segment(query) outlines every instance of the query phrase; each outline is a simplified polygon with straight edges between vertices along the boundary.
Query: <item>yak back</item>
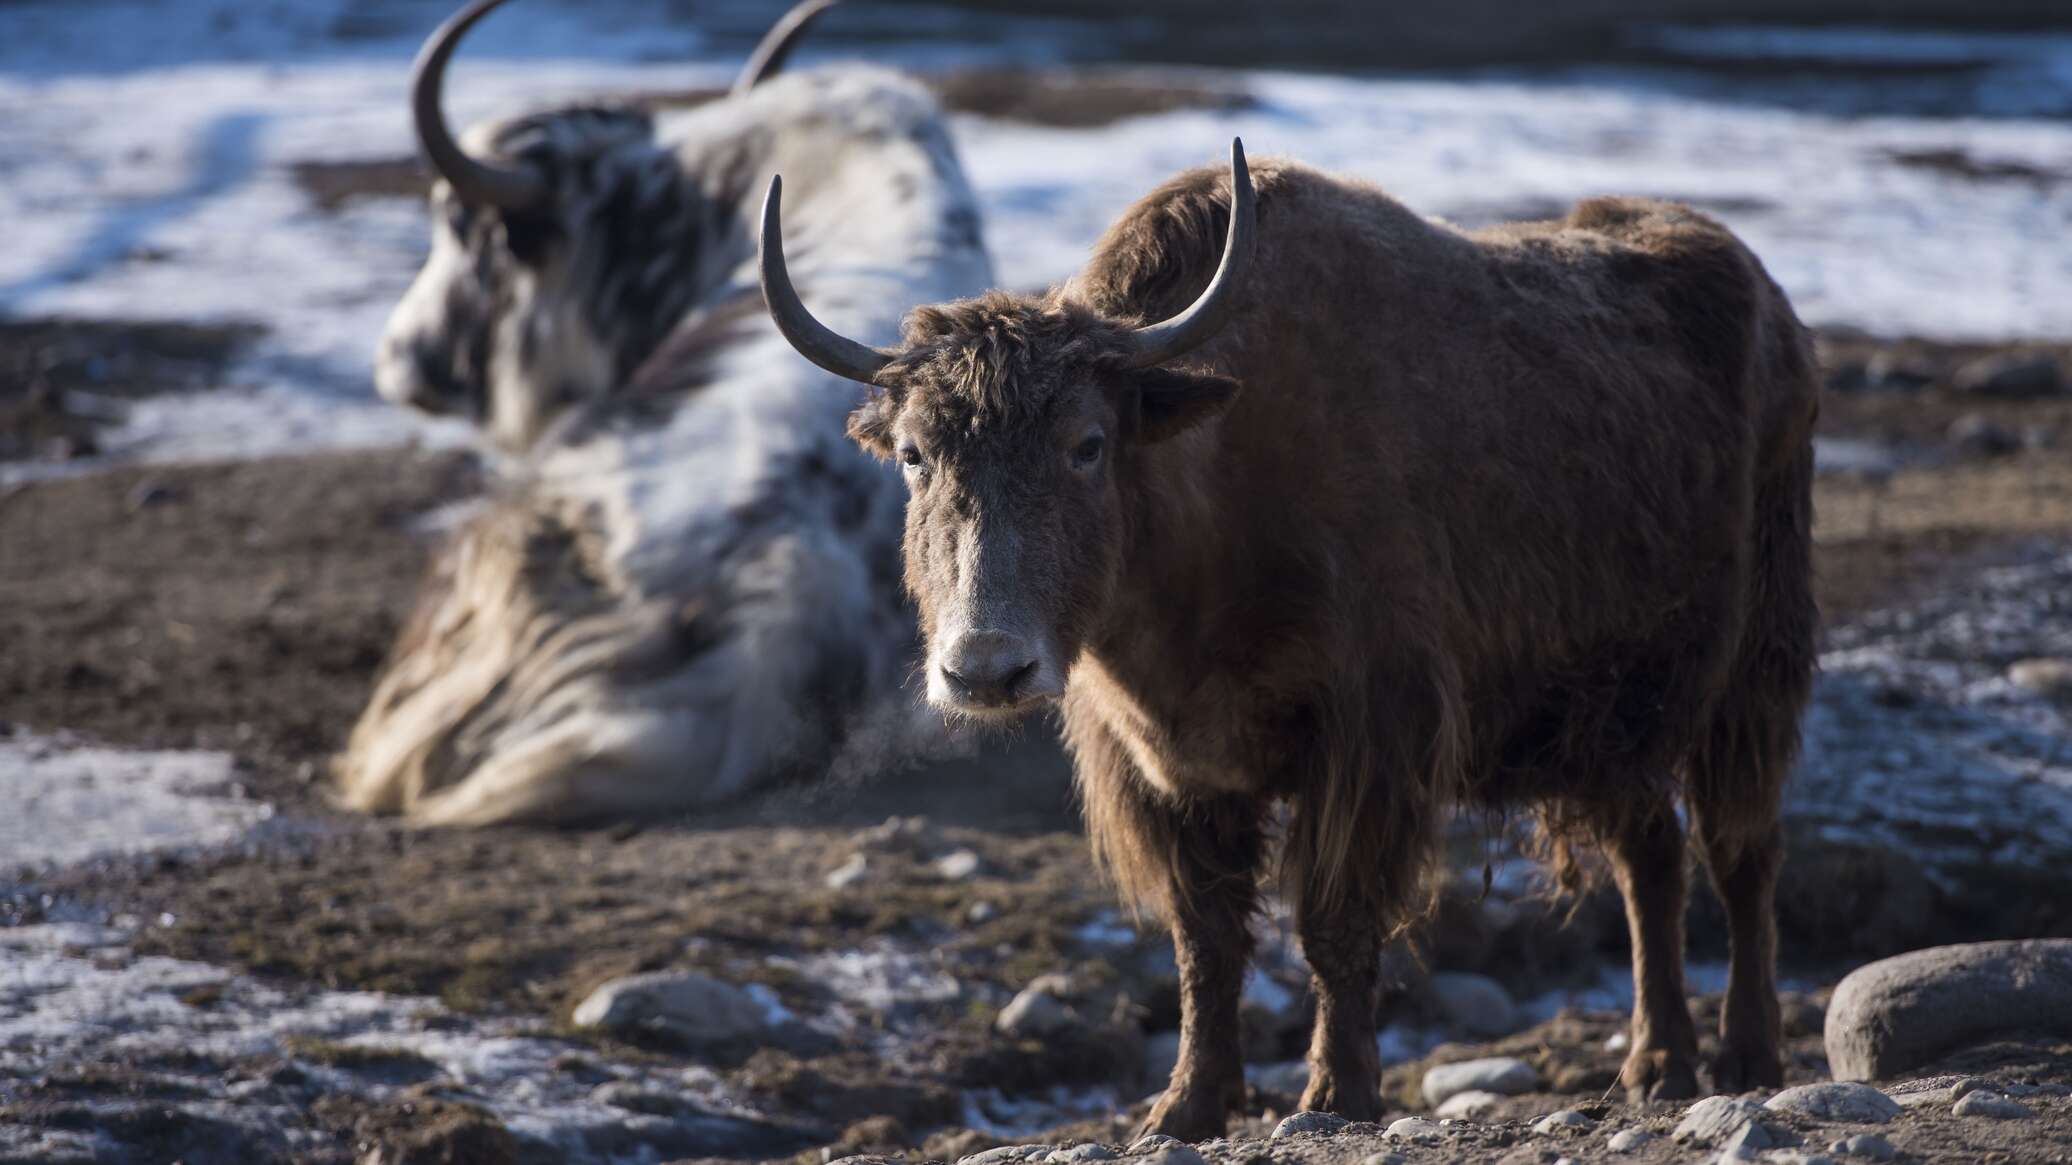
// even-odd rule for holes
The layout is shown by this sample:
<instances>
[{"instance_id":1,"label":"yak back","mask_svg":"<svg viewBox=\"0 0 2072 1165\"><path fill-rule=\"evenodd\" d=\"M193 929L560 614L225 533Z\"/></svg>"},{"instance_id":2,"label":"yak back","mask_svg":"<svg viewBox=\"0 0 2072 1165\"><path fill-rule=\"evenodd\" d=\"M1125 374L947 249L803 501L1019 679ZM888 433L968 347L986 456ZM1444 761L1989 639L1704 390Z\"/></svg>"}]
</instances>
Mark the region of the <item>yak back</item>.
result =
<instances>
[{"instance_id":1,"label":"yak back","mask_svg":"<svg viewBox=\"0 0 2072 1165\"><path fill-rule=\"evenodd\" d=\"M1238 377L1243 391L1221 418L1122 465L1139 574L1118 599L1115 622L1162 641L1166 681L1206 691L1216 675L1264 704L1352 691L1363 705L1323 712L1340 738L1363 715L1367 749L1438 796L1488 800L1626 797L1626 780L1663 781L1728 677L1755 586L1760 523L1792 520L1759 504L1798 491L1817 403L1809 345L1789 306L1751 253L1723 227L1683 206L1639 200L1594 199L1561 220L1467 232L1415 215L1376 188L1283 161L1256 164L1258 249L1230 324L1189 360ZM1139 202L1105 235L1088 267L1058 294L1125 322L1163 319L1197 296L1216 266L1229 215L1228 175L1207 168L1183 174Z\"/></svg>"}]
</instances>

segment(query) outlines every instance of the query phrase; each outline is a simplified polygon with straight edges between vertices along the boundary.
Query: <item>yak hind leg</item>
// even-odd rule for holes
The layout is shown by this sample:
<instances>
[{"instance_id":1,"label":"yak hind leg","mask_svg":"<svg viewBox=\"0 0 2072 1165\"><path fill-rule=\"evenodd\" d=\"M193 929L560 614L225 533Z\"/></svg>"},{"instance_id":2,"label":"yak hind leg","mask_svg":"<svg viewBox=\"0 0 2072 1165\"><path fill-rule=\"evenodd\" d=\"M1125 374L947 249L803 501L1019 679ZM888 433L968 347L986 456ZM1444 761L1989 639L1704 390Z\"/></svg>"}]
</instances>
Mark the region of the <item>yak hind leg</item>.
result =
<instances>
[{"instance_id":1,"label":"yak hind leg","mask_svg":"<svg viewBox=\"0 0 2072 1165\"><path fill-rule=\"evenodd\" d=\"M1780 1014L1775 982L1776 936L1774 897L1782 855L1781 831L1774 821L1750 837L1735 837L1715 829L1702 811L1693 814L1712 879L1727 919L1729 943L1729 981L1722 1008L1719 1049L1712 1065L1715 1090L1730 1094L1782 1085Z\"/></svg>"},{"instance_id":2,"label":"yak hind leg","mask_svg":"<svg viewBox=\"0 0 2072 1165\"><path fill-rule=\"evenodd\" d=\"M1687 902L1685 841L1670 798L1665 793L1613 823L1600 840L1625 903L1631 945L1634 994L1629 1053L1619 1076L1630 1102L1688 1099L1698 1095L1696 1034L1685 997L1683 920Z\"/></svg>"}]
</instances>

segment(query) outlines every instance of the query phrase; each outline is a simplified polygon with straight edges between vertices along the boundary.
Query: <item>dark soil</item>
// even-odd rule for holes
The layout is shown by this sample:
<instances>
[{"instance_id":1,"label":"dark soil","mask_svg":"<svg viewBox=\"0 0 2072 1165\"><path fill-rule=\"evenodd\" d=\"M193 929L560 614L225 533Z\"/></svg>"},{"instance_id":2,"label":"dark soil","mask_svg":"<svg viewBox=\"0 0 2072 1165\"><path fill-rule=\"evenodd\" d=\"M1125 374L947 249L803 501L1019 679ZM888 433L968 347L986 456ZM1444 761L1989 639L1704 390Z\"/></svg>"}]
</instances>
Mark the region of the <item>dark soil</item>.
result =
<instances>
[{"instance_id":1,"label":"dark soil","mask_svg":"<svg viewBox=\"0 0 2072 1165\"><path fill-rule=\"evenodd\" d=\"M45 319L18 321L0 319L0 461L34 459L61 461L94 454L98 429L123 417L125 401L162 394L218 387L228 363L262 332L256 326Z\"/></svg>"},{"instance_id":2,"label":"dark soil","mask_svg":"<svg viewBox=\"0 0 2072 1165\"><path fill-rule=\"evenodd\" d=\"M429 508L479 489L474 461L466 456L385 451L198 466L135 468L14 486L0 502L0 720L43 731L63 730L122 745L229 749L269 772L319 762L342 743L415 590L431 542L411 524Z\"/></svg>"}]
</instances>

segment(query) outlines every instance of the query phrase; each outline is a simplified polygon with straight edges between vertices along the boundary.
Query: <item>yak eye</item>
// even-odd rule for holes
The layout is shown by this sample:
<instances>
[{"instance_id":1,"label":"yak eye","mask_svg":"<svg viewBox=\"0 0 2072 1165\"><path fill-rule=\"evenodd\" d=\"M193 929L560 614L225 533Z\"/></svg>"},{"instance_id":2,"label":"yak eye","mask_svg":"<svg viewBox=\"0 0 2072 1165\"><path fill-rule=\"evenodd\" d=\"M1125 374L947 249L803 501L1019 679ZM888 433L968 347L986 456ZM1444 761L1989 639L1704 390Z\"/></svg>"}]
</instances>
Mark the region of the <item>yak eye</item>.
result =
<instances>
[{"instance_id":1,"label":"yak eye","mask_svg":"<svg viewBox=\"0 0 2072 1165\"><path fill-rule=\"evenodd\" d=\"M1083 439L1072 451L1072 460L1075 468L1084 470L1092 468L1099 460L1104 450L1105 441L1103 434L1095 433Z\"/></svg>"},{"instance_id":2,"label":"yak eye","mask_svg":"<svg viewBox=\"0 0 2072 1165\"><path fill-rule=\"evenodd\" d=\"M902 465L907 469L915 471L925 471L926 465L917 446L909 444L899 447L899 457Z\"/></svg>"}]
</instances>

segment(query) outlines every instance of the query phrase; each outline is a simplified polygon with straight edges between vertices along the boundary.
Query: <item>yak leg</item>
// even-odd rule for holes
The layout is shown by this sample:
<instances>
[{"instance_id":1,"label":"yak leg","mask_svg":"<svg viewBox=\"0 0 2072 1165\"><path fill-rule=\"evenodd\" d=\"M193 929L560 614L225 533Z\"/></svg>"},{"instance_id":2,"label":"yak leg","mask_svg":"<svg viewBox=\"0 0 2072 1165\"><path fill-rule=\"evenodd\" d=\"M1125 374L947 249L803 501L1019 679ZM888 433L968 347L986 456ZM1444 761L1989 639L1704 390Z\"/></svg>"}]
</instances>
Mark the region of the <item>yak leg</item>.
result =
<instances>
[{"instance_id":1,"label":"yak leg","mask_svg":"<svg viewBox=\"0 0 2072 1165\"><path fill-rule=\"evenodd\" d=\"M1355 1121L1375 1120L1382 1112L1375 1018L1384 918L1368 887L1350 887L1327 903L1304 900L1298 928L1304 955L1312 970L1317 1010L1308 1060L1311 1076L1300 1103L1302 1110L1331 1112Z\"/></svg>"},{"instance_id":2,"label":"yak leg","mask_svg":"<svg viewBox=\"0 0 2072 1165\"><path fill-rule=\"evenodd\" d=\"M1635 1000L1631 1023L1630 1050L1619 1077L1631 1101L1687 1099L1698 1095L1696 1032L1685 1000L1683 919L1687 900L1686 858L1683 835L1668 796L1620 820L1604 839L1604 849L1625 902L1631 946Z\"/></svg>"},{"instance_id":3,"label":"yak leg","mask_svg":"<svg viewBox=\"0 0 2072 1165\"><path fill-rule=\"evenodd\" d=\"M1729 980L1720 1023L1720 1046L1712 1067L1716 1091L1732 1094L1782 1084L1779 1008L1775 983L1776 933L1773 898L1783 851L1780 832L1774 824L1753 839L1723 839L1710 836L1703 815L1693 815L1704 846L1711 877L1726 914L1730 947Z\"/></svg>"},{"instance_id":4,"label":"yak leg","mask_svg":"<svg viewBox=\"0 0 2072 1165\"><path fill-rule=\"evenodd\" d=\"M1256 868L1262 843L1259 823L1263 810L1250 798L1220 798L1184 815L1158 805L1140 803L1138 841L1166 845L1175 857L1166 898L1180 979L1182 1017L1178 1057L1170 1082L1137 1134L1159 1133L1198 1142L1222 1134L1228 1113L1243 1108L1245 1092L1239 1030L1240 990L1254 944L1250 921L1257 908Z\"/></svg>"}]
</instances>

